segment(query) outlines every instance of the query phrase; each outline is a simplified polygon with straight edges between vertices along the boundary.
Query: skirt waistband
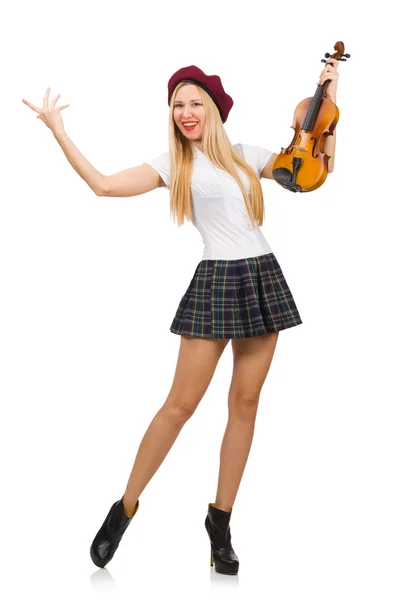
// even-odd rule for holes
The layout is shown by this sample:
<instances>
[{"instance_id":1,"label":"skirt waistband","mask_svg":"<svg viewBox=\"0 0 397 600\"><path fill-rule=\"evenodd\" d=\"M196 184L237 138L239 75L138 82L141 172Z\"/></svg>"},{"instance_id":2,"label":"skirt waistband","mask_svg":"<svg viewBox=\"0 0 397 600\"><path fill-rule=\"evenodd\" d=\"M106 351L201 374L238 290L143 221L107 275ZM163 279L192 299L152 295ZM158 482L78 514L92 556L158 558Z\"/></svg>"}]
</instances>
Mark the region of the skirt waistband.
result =
<instances>
[{"instance_id":1,"label":"skirt waistband","mask_svg":"<svg viewBox=\"0 0 397 600\"><path fill-rule=\"evenodd\" d=\"M248 261L261 260L266 260L266 258L274 258L274 252L263 254L255 256L236 259L203 259L197 264L208 263L236 263L234 264L244 263Z\"/></svg>"}]
</instances>

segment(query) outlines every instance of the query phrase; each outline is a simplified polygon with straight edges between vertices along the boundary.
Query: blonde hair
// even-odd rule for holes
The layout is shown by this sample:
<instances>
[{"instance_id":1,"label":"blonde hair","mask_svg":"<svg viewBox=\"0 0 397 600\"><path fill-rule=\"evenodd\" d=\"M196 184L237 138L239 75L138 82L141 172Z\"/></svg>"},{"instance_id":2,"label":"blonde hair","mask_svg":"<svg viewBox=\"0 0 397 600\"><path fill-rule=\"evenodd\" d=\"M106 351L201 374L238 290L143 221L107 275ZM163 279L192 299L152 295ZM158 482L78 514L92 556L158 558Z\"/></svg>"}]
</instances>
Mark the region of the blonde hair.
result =
<instances>
[{"instance_id":1,"label":"blonde hair","mask_svg":"<svg viewBox=\"0 0 397 600\"><path fill-rule=\"evenodd\" d=\"M224 128L218 108L206 91L197 85L198 91L203 102L206 117L204 131L202 137L202 150L206 157L217 167L227 172L235 178L243 194L248 213L253 229L258 225L262 225L264 217L264 205L263 194L260 180L255 170L246 163L231 143ZM176 86L170 101L169 125L170 167L170 213L179 226L184 225L184 219L192 221L192 206L190 185L193 165L194 151L192 144L182 133L178 128L173 118L174 102L176 94L181 87L189 83L182 82ZM249 180L251 192L247 193L236 168L236 164L245 173Z\"/></svg>"}]
</instances>

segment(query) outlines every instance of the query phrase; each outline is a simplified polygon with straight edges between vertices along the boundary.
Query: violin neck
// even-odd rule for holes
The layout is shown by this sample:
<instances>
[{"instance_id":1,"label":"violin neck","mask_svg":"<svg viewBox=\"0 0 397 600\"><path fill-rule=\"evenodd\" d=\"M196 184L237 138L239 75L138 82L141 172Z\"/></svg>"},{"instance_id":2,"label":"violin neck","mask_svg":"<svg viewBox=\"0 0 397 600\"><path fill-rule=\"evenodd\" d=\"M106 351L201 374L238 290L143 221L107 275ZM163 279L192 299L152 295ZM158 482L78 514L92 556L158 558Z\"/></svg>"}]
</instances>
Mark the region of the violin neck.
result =
<instances>
[{"instance_id":1,"label":"violin neck","mask_svg":"<svg viewBox=\"0 0 397 600\"><path fill-rule=\"evenodd\" d=\"M329 82L329 79L321 85L317 86L316 90L305 116L302 126L302 130L310 131L313 129L320 107L322 100Z\"/></svg>"}]
</instances>

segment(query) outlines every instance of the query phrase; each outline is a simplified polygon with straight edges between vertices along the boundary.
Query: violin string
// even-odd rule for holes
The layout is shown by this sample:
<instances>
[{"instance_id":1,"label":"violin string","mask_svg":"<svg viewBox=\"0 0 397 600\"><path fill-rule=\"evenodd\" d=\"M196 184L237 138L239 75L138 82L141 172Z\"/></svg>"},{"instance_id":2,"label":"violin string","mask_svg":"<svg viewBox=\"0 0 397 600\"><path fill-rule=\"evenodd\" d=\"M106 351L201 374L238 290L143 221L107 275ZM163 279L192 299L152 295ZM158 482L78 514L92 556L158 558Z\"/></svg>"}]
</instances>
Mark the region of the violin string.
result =
<instances>
[{"instance_id":1,"label":"violin string","mask_svg":"<svg viewBox=\"0 0 397 600\"><path fill-rule=\"evenodd\" d=\"M322 98L322 94L324 87L324 83L322 86L318 86L305 117L304 122L304 129L311 130L313 126L314 118L318 111Z\"/></svg>"}]
</instances>

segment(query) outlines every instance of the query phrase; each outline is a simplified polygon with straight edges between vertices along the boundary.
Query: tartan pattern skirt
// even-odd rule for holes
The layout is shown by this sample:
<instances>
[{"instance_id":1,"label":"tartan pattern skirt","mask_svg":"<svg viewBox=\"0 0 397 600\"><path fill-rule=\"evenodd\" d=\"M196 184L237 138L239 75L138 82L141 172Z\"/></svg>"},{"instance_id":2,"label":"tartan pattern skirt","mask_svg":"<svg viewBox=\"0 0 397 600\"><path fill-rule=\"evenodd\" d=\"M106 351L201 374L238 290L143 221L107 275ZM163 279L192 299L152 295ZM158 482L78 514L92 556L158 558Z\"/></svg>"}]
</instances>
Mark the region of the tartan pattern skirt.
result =
<instances>
[{"instance_id":1,"label":"tartan pattern skirt","mask_svg":"<svg viewBox=\"0 0 397 600\"><path fill-rule=\"evenodd\" d=\"M257 256L232 260L220 259L206 259L199 262L192 279L180 302L170 328L171 332L176 334L214 338L241 338L252 337L282 330L302 323L297 307L277 259L273 253Z\"/></svg>"}]
</instances>

